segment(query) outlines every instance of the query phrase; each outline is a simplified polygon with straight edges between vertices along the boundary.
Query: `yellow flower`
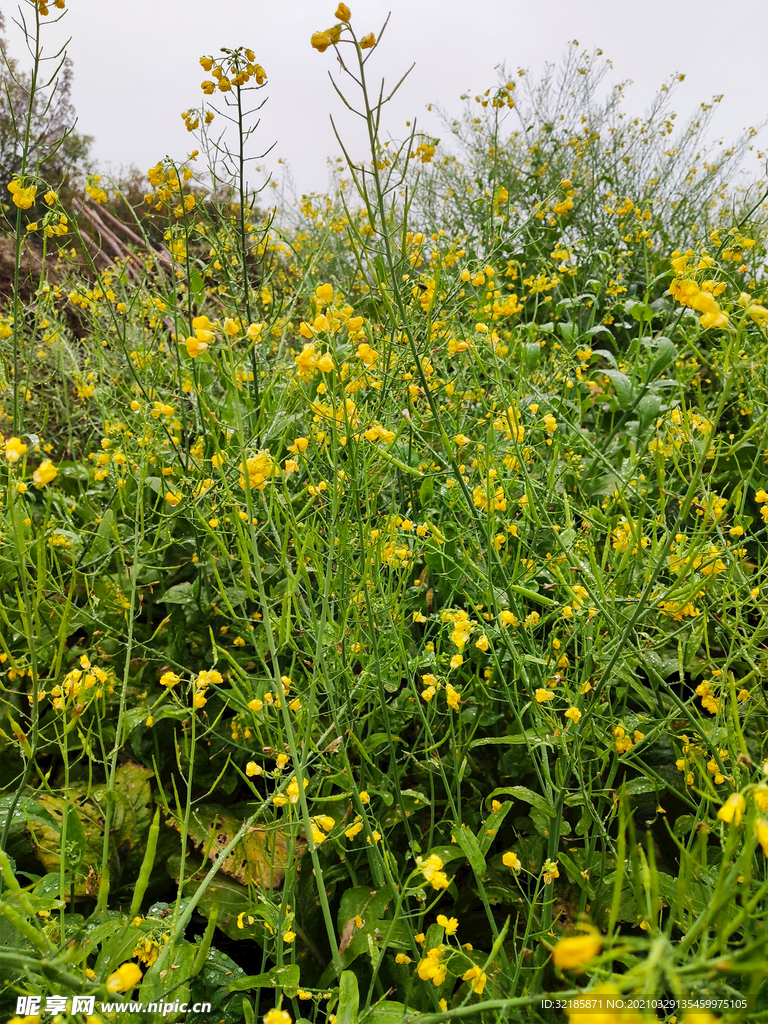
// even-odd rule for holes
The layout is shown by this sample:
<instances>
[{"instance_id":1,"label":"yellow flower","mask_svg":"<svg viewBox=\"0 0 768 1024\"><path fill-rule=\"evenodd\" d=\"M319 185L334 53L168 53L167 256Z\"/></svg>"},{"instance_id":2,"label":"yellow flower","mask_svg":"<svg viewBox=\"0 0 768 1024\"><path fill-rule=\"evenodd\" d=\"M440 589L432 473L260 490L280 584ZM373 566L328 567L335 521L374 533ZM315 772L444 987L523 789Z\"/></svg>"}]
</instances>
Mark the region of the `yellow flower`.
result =
<instances>
[{"instance_id":1,"label":"yellow flower","mask_svg":"<svg viewBox=\"0 0 768 1024\"><path fill-rule=\"evenodd\" d=\"M444 865L442 859L433 853L424 861L418 864L425 878L432 886L436 890L448 888L450 883L446 875L442 870Z\"/></svg>"},{"instance_id":2,"label":"yellow flower","mask_svg":"<svg viewBox=\"0 0 768 1024\"><path fill-rule=\"evenodd\" d=\"M761 846L766 857L768 857L768 821L762 818L754 820L754 830L756 838Z\"/></svg>"},{"instance_id":3,"label":"yellow flower","mask_svg":"<svg viewBox=\"0 0 768 1024\"><path fill-rule=\"evenodd\" d=\"M316 32L311 36L311 46L322 53L331 45L333 41L329 33L324 31Z\"/></svg>"},{"instance_id":4,"label":"yellow flower","mask_svg":"<svg viewBox=\"0 0 768 1024\"><path fill-rule=\"evenodd\" d=\"M57 477L58 471L51 460L45 459L33 474L33 480L35 485L38 489L51 482Z\"/></svg>"},{"instance_id":5,"label":"yellow flower","mask_svg":"<svg viewBox=\"0 0 768 1024\"><path fill-rule=\"evenodd\" d=\"M363 829L362 821L358 820L347 828L344 833L347 838L351 840L355 838Z\"/></svg>"},{"instance_id":6,"label":"yellow flower","mask_svg":"<svg viewBox=\"0 0 768 1024\"><path fill-rule=\"evenodd\" d=\"M445 691L447 703L454 710L458 710L460 703L460 695L450 683L446 685Z\"/></svg>"},{"instance_id":7,"label":"yellow flower","mask_svg":"<svg viewBox=\"0 0 768 1024\"><path fill-rule=\"evenodd\" d=\"M192 358L196 358L206 352L209 346L207 342L199 339L199 338L190 336L186 339L185 344L188 355Z\"/></svg>"},{"instance_id":8,"label":"yellow flower","mask_svg":"<svg viewBox=\"0 0 768 1024\"><path fill-rule=\"evenodd\" d=\"M249 761L246 766L246 776L251 777L263 774L263 770L255 761Z\"/></svg>"},{"instance_id":9,"label":"yellow flower","mask_svg":"<svg viewBox=\"0 0 768 1024\"><path fill-rule=\"evenodd\" d=\"M596 929L589 928L586 935L574 936L562 939L554 946L552 953L554 963L559 969L577 970L597 956L602 946L602 939Z\"/></svg>"},{"instance_id":10,"label":"yellow flower","mask_svg":"<svg viewBox=\"0 0 768 1024\"><path fill-rule=\"evenodd\" d=\"M395 958L395 962L398 964L408 964L412 961L410 957L403 953L398 953Z\"/></svg>"},{"instance_id":11,"label":"yellow flower","mask_svg":"<svg viewBox=\"0 0 768 1024\"><path fill-rule=\"evenodd\" d=\"M746 805L746 801L742 795L738 793L733 793L717 813L718 820L728 823L732 823L738 826L741 822Z\"/></svg>"},{"instance_id":12,"label":"yellow flower","mask_svg":"<svg viewBox=\"0 0 768 1024\"><path fill-rule=\"evenodd\" d=\"M522 867L522 863L516 853L512 851L504 852L502 859L502 863L507 867L516 872L520 871Z\"/></svg>"},{"instance_id":13,"label":"yellow flower","mask_svg":"<svg viewBox=\"0 0 768 1024\"><path fill-rule=\"evenodd\" d=\"M292 1019L289 1013L283 1010L279 1010L275 1008L268 1011L263 1018L263 1024L292 1024Z\"/></svg>"},{"instance_id":14,"label":"yellow flower","mask_svg":"<svg viewBox=\"0 0 768 1024\"><path fill-rule=\"evenodd\" d=\"M180 682L180 676L172 671L168 671L163 674L160 679L160 684L169 688L169 689L176 685Z\"/></svg>"},{"instance_id":15,"label":"yellow flower","mask_svg":"<svg viewBox=\"0 0 768 1024\"><path fill-rule=\"evenodd\" d=\"M122 964L116 971L109 975L106 982L106 990L111 993L127 991L135 987L141 980L143 976L141 970L137 964L129 961Z\"/></svg>"},{"instance_id":16,"label":"yellow flower","mask_svg":"<svg viewBox=\"0 0 768 1024\"><path fill-rule=\"evenodd\" d=\"M505 610L500 613L499 618L500 624L504 627L515 626L519 626L519 619L510 611Z\"/></svg>"},{"instance_id":17,"label":"yellow flower","mask_svg":"<svg viewBox=\"0 0 768 1024\"><path fill-rule=\"evenodd\" d=\"M462 981L470 981L472 989L476 994L482 994L487 982L487 975L476 965L466 971L462 977Z\"/></svg>"},{"instance_id":18,"label":"yellow flower","mask_svg":"<svg viewBox=\"0 0 768 1024\"><path fill-rule=\"evenodd\" d=\"M19 461L28 450L28 446L22 442L18 437L11 437L5 444L5 458L10 463L15 463Z\"/></svg>"},{"instance_id":19,"label":"yellow flower","mask_svg":"<svg viewBox=\"0 0 768 1024\"><path fill-rule=\"evenodd\" d=\"M557 862L548 858L543 865L543 876L546 884L551 884L555 879L559 877L559 871Z\"/></svg>"},{"instance_id":20,"label":"yellow flower","mask_svg":"<svg viewBox=\"0 0 768 1024\"><path fill-rule=\"evenodd\" d=\"M564 714L565 717L571 720L576 724L581 719L582 713L578 708L574 707L569 707L567 711Z\"/></svg>"},{"instance_id":21,"label":"yellow flower","mask_svg":"<svg viewBox=\"0 0 768 1024\"><path fill-rule=\"evenodd\" d=\"M565 1008L570 1024L616 1024L617 1020L624 1024L643 1024L645 1018L633 1012L618 1012L607 1004L609 1000L620 1000L622 996L620 989L614 984L609 982L598 985L585 991L582 996L577 997L576 1004L572 1009L570 1004ZM583 1007L585 999L589 999L591 1008L585 1012Z\"/></svg>"},{"instance_id":22,"label":"yellow flower","mask_svg":"<svg viewBox=\"0 0 768 1024\"><path fill-rule=\"evenodd\" d=\"M445 955L446 947L441 945L431 949L419 963L417 970L418 977L423 981L427 981L431 980L436 987L442 984L446 977L447 972L445 967L441 962L442 957Z\"/></svg>"},{"instance_id":23,"label":"yellow flower","mask_svg":"<svg viewBox=\"0 0 768 1024\"><path fill-rule=\"evenodd\" d=\"M539 703L544 703L554 699L555 695L552 691L543 688L539 688L534 692L535 700Z\"/></svg>"},{"instance_id":24,"label":"yellow flower","mask_svg":"<svg viewBox=\"0 0 768 1024\"><path fill-rule=\"evenodd\" d=\"M351 15L350 8L344 3L339 3L339 4L335 13L335 17L340 21L345 22L349 22Z\"/></svg>"},{"instance_id":25,"label":"yellow flower","mask_svg":"<svg viewBox=\"0 0 768 1024\"><path fill-rule=\"evenodd\" d=\"M368 49L373 48L376 44L376 39L374 33L369 33L361 38L360 43L360 49Z\"/></svg>"},{"instance_id":26,"label":"yellow flower","mask_svg":"<svg viewBox=\"0 0 768 1024\"><path fill-rule=\"evenodd\" d=\"M23 188L18 180L16 178L7 185L8 190L12 195L14 204L21 209L28 209L34 204L37 190L35 186L30 186Z\"/></svg>"},{"instance_id":27,"label":"yellow flower","mask_svg":"<svg viewBox=\"0 0 768 1024\"><path fill-rule=\"evenodd\" d=\"M182 498L180 494L170 491L165 494L165 499L171 506L175 507L181 502Z\"/></svg>"},{"instance_id":28,"label":"yellow flower","mask_svg":"<svg viewBox=\"0 0 768 1024\"><path fill-rule=\"evenodd\" d=\"M442 914L437 916L437 924L444 928L446 935L454 935L458 929L459 923L457 919L453 917L449 918Z\"/></svg>"}]
</instances>

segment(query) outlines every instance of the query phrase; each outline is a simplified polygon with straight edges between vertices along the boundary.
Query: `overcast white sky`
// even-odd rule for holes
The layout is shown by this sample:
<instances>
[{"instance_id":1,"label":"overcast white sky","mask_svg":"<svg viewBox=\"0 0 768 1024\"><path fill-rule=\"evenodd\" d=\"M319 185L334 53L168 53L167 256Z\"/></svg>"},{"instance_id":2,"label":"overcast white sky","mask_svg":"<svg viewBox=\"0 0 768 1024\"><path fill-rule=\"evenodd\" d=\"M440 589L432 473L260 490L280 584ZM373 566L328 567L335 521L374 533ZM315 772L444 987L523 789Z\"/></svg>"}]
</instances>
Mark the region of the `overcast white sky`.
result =
<instances>
[{"instance_id":1,"label":"overcast white sky","mask_svg":"<svg viewBox=\"0 0 768 1024\"><path fill-rule=\"evenodd\" d=\"M386 123L393 135L403 135L405 119L415 117L426 130L438 131L424 108L433 101L459 114L461 92L477 92L496 84L496 64L539 71L547 61L556 62L574 37L584 48L600 47L613 62L612 80L633 79L628 105L640 113L664 79L675 71L688 75L674 103L681 121L714 94L725 93L715 124L718 134L727 137L768 117L768 61L764 58L768 31L768 0L537 0L349 0L358 33L377 31L389 11L392 16L384 41L368 66L394 82L414 60L417 66L391 106ZM310 33L333 25L336 0L188 0L166 3L159 0L67 0L68 14L50 33L51 42L71 36L69 53L74 63L74 97L81 131L95 136L94 153L103 166L117 170L132 164L144 170L166 154L183 159L194 144L181 123L180 112L201 103L199 56L225 46L250 45L270 77L257 147L277 143L266 163L277 169L277 156L288 162L299 193L324 189L328 179L326 158L340 153L329 123L329 112L338 116L346 134L354 131L326 75L336 67L332 50L321 55L310 48ZM18 31L9 23L16 7L8 0L0 0L7 21L11 52L23 59Z\"/></svg>"}]
</instances>

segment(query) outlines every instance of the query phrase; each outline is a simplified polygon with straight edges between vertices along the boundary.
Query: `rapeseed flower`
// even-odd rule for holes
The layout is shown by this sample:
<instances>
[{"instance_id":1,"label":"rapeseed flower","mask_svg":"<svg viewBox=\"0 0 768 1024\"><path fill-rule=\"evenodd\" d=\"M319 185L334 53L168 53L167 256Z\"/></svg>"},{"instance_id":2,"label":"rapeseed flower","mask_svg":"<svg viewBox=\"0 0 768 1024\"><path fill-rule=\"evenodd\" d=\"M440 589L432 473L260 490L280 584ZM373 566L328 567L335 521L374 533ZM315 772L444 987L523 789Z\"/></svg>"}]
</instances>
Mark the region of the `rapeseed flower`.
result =
<instances>
[{"instance_id":1,"label":"rapeseed flower","mask_svg":"<svg viewBox=\"0 0 768 1024\"><path fill-rule=\"evenodd\" d=\"M129 961L121 965L116 971L109 975L106 981L106 988L108 992L112 993L128 991L136 986L141 980L143 976L141 970L137 964Z\"/></svg>"},{"instance_id":2,"label":"rapeseed flower","mask_svg":"<svg viewBox=\"0 0 768 1024\"><path fill-rule=\"evenodd\" d=\"M559 969L578 970L597 956L602 946L602 939L596 929L590 927L584 935L564 938L557 942L552 951L553 961Z\"/></svg>"},{"instance_id":3,"label":"rapeseed flower","mask_svg":"<svg viewBox=\"0 0 768 1024\"><path fill-rule=\"evenodd\" d=\"M723 806L718 810L717 815L718 819L726 823L732 823L737 826L741 824L742 819L746 806L745 798L739 793L732 793Z\"/></svg>"}]
</instances>

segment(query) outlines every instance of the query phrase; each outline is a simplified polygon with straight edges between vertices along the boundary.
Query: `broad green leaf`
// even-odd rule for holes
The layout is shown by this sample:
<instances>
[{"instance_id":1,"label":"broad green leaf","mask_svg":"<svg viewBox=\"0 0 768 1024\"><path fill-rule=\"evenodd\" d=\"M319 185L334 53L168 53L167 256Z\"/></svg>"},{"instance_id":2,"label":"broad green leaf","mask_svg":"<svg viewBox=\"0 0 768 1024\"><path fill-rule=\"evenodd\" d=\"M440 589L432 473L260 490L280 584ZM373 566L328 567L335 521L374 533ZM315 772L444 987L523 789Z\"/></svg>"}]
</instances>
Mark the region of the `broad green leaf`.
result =
<instances>
[{"instance_id":1,"label":"broad green leaf","mask_svg":"<svg viewBox=\"0 0 768 1024\"><path fill-rule=\"evenodd\" d=\"M550 817L555 817L555 811L542 795L522 786L513 786L511 787L504 787L493 790L486 799L489 800L500 795L508 795L512 796L516 799L526 802Z\"/></svg>"},{"instance_id":2,"label":"broad green leaf","mask_svg":"<svg viewBox=\"0 0 768 1024\"><path fill-rule=\"evenodd\" d=\"M632 406L634 399L634 389L632 383L627 375L618 370L601 370L600 372L609 378L614 385L619 406L622 409L628 409Z\"/></svg>"},{"instance_id":3,"label":"broad green leaf","mask_svg":"<svg viewBox=\"0 0 768 1024\"><path fill-rule=\"evenodd\" d=\"M294 997L300 983L300 967L296 963L282 967L276 967L269 971L256 975L247 975L237 979L229 984L227 991L230 992L248 991L252 989L269 988L281 988L290 998Z\"/></svg>"},{"instance_id":4,"label":"broad green leaf","mask_svg":"<svg viewBox=\"0 0 768 1024\"><path fill-rule=\"evenodd\" d=\"M358 1020L359 996L357 976L351 971L345 970L341 975L339 990L339 1000L336 1012L336 1024L357 1024Z\"/></svg>"},{"instance_id":5,"label":"broad green leaf","mask_svg":"<svg viewBox=\"0 0 768 1024\"><path fill-rule=\"evenodd\" d=\"M464 826L453 830L452 835L464 853L473 871L478 878L482 879L486 873L486 865L485 858L477 838L468 827Z\"/></svg>"}]
</instances>

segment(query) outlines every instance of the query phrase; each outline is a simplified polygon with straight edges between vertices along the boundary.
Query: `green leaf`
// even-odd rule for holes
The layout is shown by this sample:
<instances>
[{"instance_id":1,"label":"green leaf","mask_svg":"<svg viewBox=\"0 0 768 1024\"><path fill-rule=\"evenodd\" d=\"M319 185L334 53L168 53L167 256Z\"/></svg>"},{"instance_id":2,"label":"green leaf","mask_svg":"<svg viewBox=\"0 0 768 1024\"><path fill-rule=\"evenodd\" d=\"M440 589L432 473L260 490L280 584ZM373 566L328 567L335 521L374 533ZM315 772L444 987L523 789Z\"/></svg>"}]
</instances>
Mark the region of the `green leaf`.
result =
<instances>
[{"instance_id":1,"label":"green leaf","mask_svg":"<svg viewBox=\"0 0 768 1024\"><path fill-rule=\"evenodd\" d=\"M535 370L539 362L541 354L541 348L538 342L531 342L524 345L524 364L526 369L530 371Z\"/></svg>"},{"instance_id":2,"label":"green leaf","mask_svg":"<svg viewBox=\"0 0 768 1024\"><path fill-rule=\"evenodd\" d=\"M649 322L653 319L654 311L651 306L645 303L634 300L625 300L625 308L636 322Z\"/></svg>"},{"instance_id":3,"label":"green leaf","mask_svg":"<svg viewBox=\"0 0 768 1024\"><path fill-rule=\"evenodd\" d=\"M202 274L197 270L193 270L189 277L189 290L194 299L198 301L205 291L205 282Z\"/></svg>"},{"instance_id":4,"label":"green leaf","mask_svg":"<svg viewBox=\"0 0 768 1024\"><path fill-rule=\"evenodd\" d=\"M654 781L643 777L639 777L631 780L624 787L627 793L633 795L656 792L658 787Z\"/></svg>"},{"instance_id":5,"label":"green leaf","mask_svg":"<svg viewBox=\"0 0 768 1024\"><path fill-rule=\"evenodd\" d=\"M358 1020L359 995L357 978L353 971L344 970L341 976L339 990L339 1000L336 1015L336 1024L357 1024Z\"/></svg>"},{"instance_id":6,"label":"green leaf","mask_svg":"<svg viewBox=\"0 0 768 1024\"><path fill-rule=\"evenodd\" d=\"M515 786L511 787L504 787L493 790L486 799L489 800L501 794L508 794L519 800L526 802L550 817L555 817L555 811L543 796L523 786Z\"/></svg>"},{"instance_id":7,"label":"green leaf","mask_svg":"<svg viewBox=\"0 0 768 1024\"><path fill-rule=\"evenodd\" d=\"M627 409L632 406L634 399L634 389L632 383L627 375L618 370L602 370L601 373L609 378L614 385L619 406L620 409Z\"/></svg>"},{"instance_id":8,"label":"green leaf","mask_svg":"<svg viewBox=\"0 0 768 1024\"><path fill-rule=\"evenodd\" d=\"M227 989L228 993L264 988L282 988L289 997L293 998L299 987L300 981L300 967L296 964L274 968L270 971L256 975L245 976L230 983Z\"/></svg>"},{"instance_id":9,"label":"green leaf","mask_svg":"<svg viewBox=\"0 0 768 1024\"><path fill-rule=\"evenodd\" d=\"M428 505L432 499L434 492L434 482L432 477L426 477L420 485L419 496L421 506L424 507Z\"/></svg>"},{"instance_id":10,"label":"green leaf","mask_svg":"<svg viewBox=\"0 0 768 1024\"><path fill-rule=\"evenodd\" d=\"M178 604L183 605L194 601L194 590L192 582L186 581L170 588L164 593L162 599L165 604Z\"/></svg>"},{"instance_id":11,"label":"green leaf","mask_svg":"<svg viewBox=\"0 0 768 1024\"><path fill-rule=\"evenodd\" d=\"M404 1004L394 1001L384 1000L363 1014L360 1020L360 1024L402 1024L407 1008ZM414 1023L418 1021L420 1015L410 1010L410 1018Z\"/></svg>"},{"instance_id":12,"label":"green leaf","mask_svg":"<svg viewBox=\"0 0 768 1024\"><path fill-rule=\"evenodd\" d=\"M477 838L474 834L468 827L464 826L453 830L452 835L464 853L475 875L481 880L486 874L486 861Z\"/></svg>"},{"instance_id":13,"label":"green leaf","mask_svg":"<svg viewBox=\"0 0 768 1024\"><path fill-rule=\"evenodd\" d=\"M69 868L73 870L79 866L86 852L86 835L76 808L70 804L65 809L62 825L62 832L65 836L65 860Z\"/></svg>"},{"instance_id":14,"label":"green leaf","mask_svg":"<svg viewBox=\"0 0 768 1024\"><path fill-rule=\"evenodd\" d=\"M512 801L507 801L502 804L500 808L492 812L486 820L479 834L479 844L482 854L486 855L495 838L498 831L512 806Z\"/></svg>"},{"instance_id":15,"label":"green leaf","mask_svg":"<svg viewBox=\"0 0 768 1024\"><path fill-rule=\"evenodd\" d=\"M659 336L655 341L656 355L650 373L651 377L655 377L661 374L678 359L679 355L678 350L671 340L663 336Z\"/></svg>"}]
</instances>

